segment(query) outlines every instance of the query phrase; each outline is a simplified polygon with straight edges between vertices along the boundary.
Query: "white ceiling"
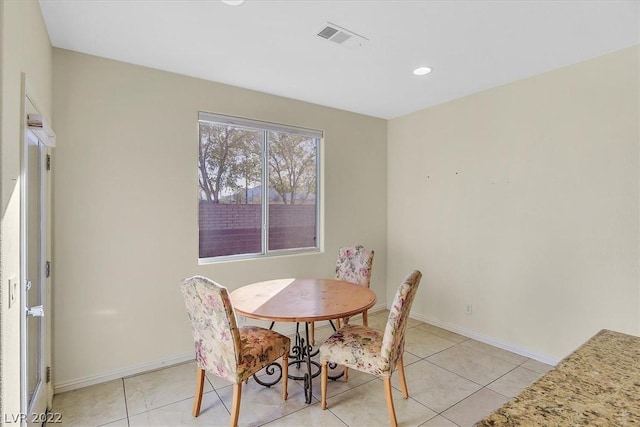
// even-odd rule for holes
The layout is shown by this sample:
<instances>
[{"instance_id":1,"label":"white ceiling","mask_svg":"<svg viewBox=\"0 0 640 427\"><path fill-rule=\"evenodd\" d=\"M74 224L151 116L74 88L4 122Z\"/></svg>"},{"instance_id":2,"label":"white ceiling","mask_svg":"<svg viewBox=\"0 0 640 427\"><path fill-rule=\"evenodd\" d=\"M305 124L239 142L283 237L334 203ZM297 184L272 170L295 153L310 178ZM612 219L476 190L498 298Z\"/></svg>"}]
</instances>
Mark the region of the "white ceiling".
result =
<instances>
[{"instance_id":1,"label":"white ceiling","mask_svg":"<svg viewBox=\"0 0 640 427\"><path fill-rule=\"evenodd\" d=\"M369 0L352 1L310 0L288 1L248 0L239 6L229 6L217 0L40 0L41 8L53 46L265 92L382 118L392 118L470 94L640 43L640 1L480 1L449 1ZM363 48L351 49L316 36L328 21L369 38ZM430 65L434 71L427 76L415 77L411 70L420 65Z\"/></svg>"}]
</instances>

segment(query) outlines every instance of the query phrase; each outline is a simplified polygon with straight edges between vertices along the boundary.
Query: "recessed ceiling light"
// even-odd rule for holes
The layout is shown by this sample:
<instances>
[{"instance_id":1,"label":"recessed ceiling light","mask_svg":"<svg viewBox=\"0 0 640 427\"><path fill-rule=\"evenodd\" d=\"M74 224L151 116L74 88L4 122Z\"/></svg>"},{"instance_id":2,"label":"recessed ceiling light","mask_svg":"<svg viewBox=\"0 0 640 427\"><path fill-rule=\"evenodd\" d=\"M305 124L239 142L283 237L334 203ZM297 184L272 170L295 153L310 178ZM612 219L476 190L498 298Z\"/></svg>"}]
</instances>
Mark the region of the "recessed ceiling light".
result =
<instances>
[{"instance_id":1,"label":"recessed ceiling light","mask_svg":"<svg viewBox=\"0 0 640 427\"><path fill-rule=\"evenodd\" d=\"M429 67L423 66L424 67L419 67L413 70L413 74L419 76L425 75L430 73L433 70Z\"/></svg>"},{"instance_id":2,"label":"recessed ceiling light","mask_svg":"<svg viewBox=\"0 0 640 427\"><path fill-rule=\"evenodd\" d=\"M228 5L237 6L235 5L240 5L245 1L243 0L220 0L224 3Z\"/></svg>"}]
</instances>

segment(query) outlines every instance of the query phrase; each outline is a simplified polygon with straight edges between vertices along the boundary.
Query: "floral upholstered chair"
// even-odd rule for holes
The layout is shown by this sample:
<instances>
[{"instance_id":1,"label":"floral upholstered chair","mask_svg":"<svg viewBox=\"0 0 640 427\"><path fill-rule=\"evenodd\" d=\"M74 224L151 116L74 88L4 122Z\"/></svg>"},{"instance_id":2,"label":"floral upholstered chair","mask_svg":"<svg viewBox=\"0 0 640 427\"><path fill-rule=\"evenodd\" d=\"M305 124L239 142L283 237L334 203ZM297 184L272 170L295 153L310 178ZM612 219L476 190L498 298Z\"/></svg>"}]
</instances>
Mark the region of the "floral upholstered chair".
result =
<instances>
[{"instance_id":1,"label":"floral upholstered chair","mask_svg":"<svg viewBox=\"0 0 640 427\"><path fill-rule=\"evenodd\" d=\"M398 369L403 396L408 399L408 392L404 373L403 358L405 333L408 316L422 276L420 271L415 270L406 277L396 293L388 318L384 332L365 326L347 324L328 338L320 348L321 376L321 401L322 409L326 409L328 363L340 364L345 366L345 380L348 380L348 367L383 378L390 422L393 427L397 425L395 411L392 397L391 376L394 369Z\"/></svg>"},{"instance_id":2,"label":"floral upholstered chair","mask_svg":"<svg viewBox=\"0 0 640 427\"><path fill-rule=\"evenodd\" d=\"M358 244L354 246L341 247L338 251L335 276L337 280L347 281L353 283L369 287L370 283L372 265L374 254L374 250L369 250ZM315 331L314 324L312 321L310 331L310 340L313 345L315 342ZM368 323L367 311L362 313L363 319L363 323L366 327ZM340 327L340 319L336 319L338 328ZM348 322L348 317L343 321Z\"/></svg>"},{"instance_id":3,"label":"floral upholstered chair","mask_svg":"<svg viewBox=\"0 0 640 427\"><path fill-rule=\"evenodd\" d=\"M233 383L233 400L231 412L230 426L235 427L238 421L242 387L242 382L264 367L282 357L282 398L287 400L288 358L290 347L290 339L272 330L254 326L237 327L236 316L228 292L226 288L204 277L194 276L183 281L181 286L195 344L195 357L198 369L196 378L197 382L193 413L194 418L199 415L206 371Z\"/></svg>"},{"instance_id":4,"label":"floral upholstered chair","mask_svg":"<svg viewBox=\"0 0 640 427\"><path fill-rule=\"evenodd\" d=\"M361 245L356 245L351 247L343 247L339 249L336 268L336 279L350 282L368 287L370 286L371 270L375 251L366 249ZM368 321L367 312L362 312L363 318L363 325L368 327ZM345 318L345 323L348 323L349 318ZM338 319L338 326L340 326L340 319Z\"/></svg>"},{"instance_id":5,"label":"floral upholstered chair","mask_svg":"<svg viewBox=\"0 0 640 427\"><path fill-rule=\"evenodd\" d=\"M336 279L343 280L369 287L370 282L372 265L374 254L374 250L369 250L360 245L339 248L336 266Z\"/></svg>"}]
</instances>

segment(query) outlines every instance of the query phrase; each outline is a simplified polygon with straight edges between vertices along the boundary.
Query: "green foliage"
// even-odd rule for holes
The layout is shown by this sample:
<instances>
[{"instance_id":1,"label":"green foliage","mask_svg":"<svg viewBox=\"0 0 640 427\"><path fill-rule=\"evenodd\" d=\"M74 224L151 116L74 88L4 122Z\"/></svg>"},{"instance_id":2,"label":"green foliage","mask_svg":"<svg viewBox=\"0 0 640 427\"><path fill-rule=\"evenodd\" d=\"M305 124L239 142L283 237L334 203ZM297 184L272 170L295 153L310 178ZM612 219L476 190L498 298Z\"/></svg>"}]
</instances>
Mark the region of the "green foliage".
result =
<instances>
[{"instance_id":1,"label":"green foliage","mask_svg":"<svg viewBox=\"0 0 640 427\"><path fill-rule=\"evenodd\" d=\"M311 194L315 195L316 183L316 140L303 135L275 132L268 132L269 148L269 185L277 194L277 200L285 204L305 203Z\"/></svg>"},{"instance_id":2,"label":"green foliage","mask_svg":"<svg viewBox=\"0 0 640 427\"><path fill-rule=\"evenodd\" d=\"M200 122L199 186L201 191L201 199L214 203L232 202L237 203L261 203L261 196L255 195L255 188L260 186L262 177L261 154L263 131L247 129L212 123ZM315 198L316 186L316 140L303 135L278 132L267 132L268 158L268 175L270 202L288 204L304 203Z\"/></svg>"},{"instance_id":3,"label":"green foliage","mask_svg":"<svg viewBox=\"0 0 640 427\"><path fill-rule=\"evenodd\" d=\"M260 157L260 132L210 123L200 123L199 185L201 190L201 197L209 202L220 203L222 195L229 195L243 188L247 189L252 186L259 184L261 176Z\"/></svg>"}]
</instances>

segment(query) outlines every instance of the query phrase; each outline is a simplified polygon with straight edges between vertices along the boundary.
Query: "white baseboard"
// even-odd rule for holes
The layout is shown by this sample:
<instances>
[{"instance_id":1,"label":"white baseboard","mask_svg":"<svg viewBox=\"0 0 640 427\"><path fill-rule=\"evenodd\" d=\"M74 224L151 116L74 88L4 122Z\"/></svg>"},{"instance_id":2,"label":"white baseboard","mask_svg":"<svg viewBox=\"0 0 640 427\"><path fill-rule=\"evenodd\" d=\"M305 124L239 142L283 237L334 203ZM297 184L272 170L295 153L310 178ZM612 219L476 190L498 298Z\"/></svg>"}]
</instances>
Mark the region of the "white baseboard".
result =
<instances>
[{"instance_id":1,"label":"white baseboard","mask_svg":"<svg viewBox=\"0 0 640 427\"><path fill-rule=\"evenodd\" d=\"M125 377L135 375L187 362L195 360L193 351L186 354L176 355L163 359L134 365L90 376L62 382L58 383L54 383L54 394L57 394ZM296 328L294 323L288 323L280 322L276 324L275 329L282 334L289 335L295 333ZM386 309L385 305L377 305L369 309L369 313L374 313ZM256 322L259 323L266 323L267 328L269 322Z\"/></svg>"},{"instance_id":2,"label":"white baseboard","mask_svg":"<svg viewBox=\"0 0 640 427\"><path fill-rule=\"evenodd\" d=\"M194 352L192 351L187 354L177 355L163 359L134 365L86 377L54 384L54 394L61 393L121 378L138 374L162 368L187 362L194 360Z\"/></svg>"},{"instance_id":3,"label":"white baseboard","mask_svg":"<svg viewBox=\"0 0 640 427\"><path fill-rule=\"evenodd\" d=\"M445 322L430 317L412 313L410 317L455 333L514 353L547 364L555 366L561 360L545 354L534 352L524 348L513 345L492 337L478 333L478 332Z\"/></svg>"}]
</instances>

